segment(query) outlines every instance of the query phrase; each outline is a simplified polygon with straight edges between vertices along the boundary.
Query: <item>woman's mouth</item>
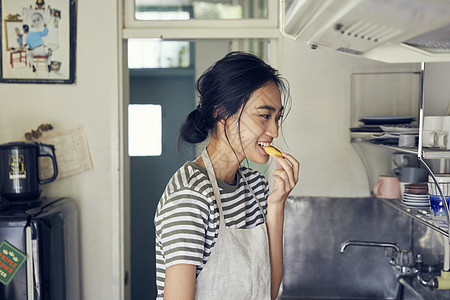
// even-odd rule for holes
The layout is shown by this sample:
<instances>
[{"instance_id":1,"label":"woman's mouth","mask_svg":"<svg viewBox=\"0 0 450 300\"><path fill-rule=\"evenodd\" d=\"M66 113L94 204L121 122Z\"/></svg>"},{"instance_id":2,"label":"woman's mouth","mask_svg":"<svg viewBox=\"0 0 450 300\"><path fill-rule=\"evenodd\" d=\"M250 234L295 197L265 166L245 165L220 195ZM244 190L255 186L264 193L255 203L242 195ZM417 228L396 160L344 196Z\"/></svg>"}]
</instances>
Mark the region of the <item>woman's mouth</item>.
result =
<instances>
[{"instance_id":1,"label":"woman's mouth","mask_svg":"<svg viewBox=\"0 0 450 300\"><path fill-rule=\"evenodd\" d=\"M268 155L264 149L264 147L266 147L271 146L271 142L258 142L258 145L264 153L266 155Z\"/></svg>"},{"instance_id":2,"label":"woman's mouth","mask_svg":"<svg viewBox=\"0 0 450 300\"><path fill-rule=\"evenodd\" d=\"M263 148L266 147L271 146L271 142L258 142L258 145Z\"/></svg>"}]
</instances>

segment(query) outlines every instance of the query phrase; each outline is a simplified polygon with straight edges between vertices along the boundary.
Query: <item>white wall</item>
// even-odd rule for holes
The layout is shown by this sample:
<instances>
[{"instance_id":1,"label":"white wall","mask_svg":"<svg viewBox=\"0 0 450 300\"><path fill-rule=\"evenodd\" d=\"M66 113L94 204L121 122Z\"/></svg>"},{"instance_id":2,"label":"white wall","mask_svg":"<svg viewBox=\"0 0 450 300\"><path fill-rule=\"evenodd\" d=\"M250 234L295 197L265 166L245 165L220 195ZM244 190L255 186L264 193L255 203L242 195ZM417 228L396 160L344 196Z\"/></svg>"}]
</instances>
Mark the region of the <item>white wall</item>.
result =
<instances>
[{"instance_id":1,"label":"white wall","mask_svg":"<svg viewBox=\"0 0 450 300\"><path fill-rule=\"evenodd\" d=\"M119 158L119 127L118 52L118 44L117 1L101 0L97 1L77 1L78 5L76 83L71 85L0 84L0 143L20 140L25 132L35 128L42 123L52 123L56 129L71 128L76 125L83 125L85 130L91 151L94 169L77 175L59 180L43 186L45 194L56 197L69 196L75 200L79 210L80 224L82 299L119 299L119 278L118 269L120 261L118 244Z\"/></svg>"},{"instance_id":2,"label":"white wall","mask_svg":"<svg viewBox=\"0 0 450 300\"><path fill-rule=\"evenodd\" d=\"M399 64L393 65L364 59L354 56L333 52L327 49L312 50L303 43L285 39L282 46L280 71L290 81L292 97L292 109L283 126L284 135L288 148L283 149L293 154L300 161L300 181L292 193L294 195L347 197L358 196L369 196L371 187L369 187L366 174L362 162L357 153L350 143L349 131L350 125L351 73L405 71L417 70L420 65L416 64Z\"/></svg>"},{"instance_id":3,"label":"white wall","mask_svg":"<svg viewBox=\"0 0 450 300\"><path fill-rule=\"evenodd\" d=\"M425 70L424 83L425 87L424 100L424 115L429 116L438 116L447 114L450 115L450 62L445 63L431 63L425 65Z\"/></svg>"}]
</instances>

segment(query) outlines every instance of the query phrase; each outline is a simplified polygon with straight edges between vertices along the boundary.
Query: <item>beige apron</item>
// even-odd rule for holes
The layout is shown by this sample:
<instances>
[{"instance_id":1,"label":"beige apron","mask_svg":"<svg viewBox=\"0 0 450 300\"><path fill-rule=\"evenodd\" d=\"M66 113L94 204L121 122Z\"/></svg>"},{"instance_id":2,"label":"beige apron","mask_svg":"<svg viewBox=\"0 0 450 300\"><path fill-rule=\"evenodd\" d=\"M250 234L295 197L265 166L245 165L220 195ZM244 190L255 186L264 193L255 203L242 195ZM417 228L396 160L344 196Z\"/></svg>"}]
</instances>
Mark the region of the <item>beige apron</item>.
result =
<instances>
[{"instance_id":1,"label":"beige apron","mask_svg":"<svg viewBox=\"0 0 450 300\"><path fill-rule=\"evenodd\" d=\"M196 284L195 299L202 300L215 300L224 299L228 300L241 299L250 299L261 300L270 299L270 289L271 281L269 248L267 230L265 216L261 206L245 177L241 174L257 202L264 218L264 223L257 226L251 229L246 229L226 228L219 189L212 165L206 150L202 151L202 157L211 183L213 188L220 215L219 232L214 248L203 269L200 273L196 280Z\"/></svg>"}]
</instances>

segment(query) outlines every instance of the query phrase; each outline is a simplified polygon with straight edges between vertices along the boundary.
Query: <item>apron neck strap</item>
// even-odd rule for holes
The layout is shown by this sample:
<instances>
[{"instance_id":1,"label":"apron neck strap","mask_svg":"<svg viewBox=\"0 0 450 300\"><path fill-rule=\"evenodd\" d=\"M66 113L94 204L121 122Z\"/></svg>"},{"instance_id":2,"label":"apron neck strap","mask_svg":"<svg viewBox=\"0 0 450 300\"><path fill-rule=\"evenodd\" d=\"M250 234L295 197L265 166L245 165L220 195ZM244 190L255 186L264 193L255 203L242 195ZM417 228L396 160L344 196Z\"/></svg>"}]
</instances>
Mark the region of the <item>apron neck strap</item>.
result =
<instances>
[{"instance_id":1,"label":"apron neck strap","mask_svg":"<svg viewBox=\"0 0 450 300\"><path fill-rule=\"evenodd\" d=\"M242 173L240 169L238 169L240 175L244 180L246 184L246 185L252 194L257 203L261 213L262 214L264 223L266 223L266 217L264 213L263 209L256 195L251 187L248 183L247 179Z\"/></svg>"},{"instance_id":2,"label":"apron neck strap","mask_svg":"<svg viewBox=\"0 0 450 300\"><path fill-rule=\"evenodd\" d=\"M216 200L219 211L220 219L220 221L219 225L222 229L222 224L224 229L225 225L225 222L224 217L221 200L220 194L217 181L213 167L206 148L202 151L202 158L205 165L208 176L213 188L214 196Z\"/></svg>"},{"instance_id":3,"label":"apron neck strap","mask_svg":"<svg viewBox=\"0 0 450 300\"><path fill-rule=\"evenodd\" d=\"M217 181L213 167L206 148L202 151L201 155L207 171L209 179L212 185L215 198L218 206L220 217L220 222L225 228L225 223L223 211L220 194ZM257 203L263 217L264 223L266 222L266 217L264 213L263 209L259 201L250 185L248 183L247 179L243 175L240 169L238 169L239 174L244 180L248 189L249 189Z\"/></svg>"}]
</instances>

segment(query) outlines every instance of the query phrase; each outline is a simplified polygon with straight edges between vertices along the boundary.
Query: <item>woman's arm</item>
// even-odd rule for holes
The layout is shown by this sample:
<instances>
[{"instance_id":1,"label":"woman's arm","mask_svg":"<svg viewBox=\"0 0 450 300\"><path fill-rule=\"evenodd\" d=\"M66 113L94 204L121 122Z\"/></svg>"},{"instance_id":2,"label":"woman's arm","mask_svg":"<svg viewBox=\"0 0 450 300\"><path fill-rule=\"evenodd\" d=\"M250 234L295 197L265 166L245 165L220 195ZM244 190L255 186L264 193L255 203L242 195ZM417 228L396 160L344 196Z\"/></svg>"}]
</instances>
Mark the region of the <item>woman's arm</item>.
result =
<instances>
[{"instance_id":1,"label":"woman's arm","mask_svg":"<svg viewBox=\"0 0 450 300\"><path fill-rule=\"evenodd\" d=\"M267 202L267 224L269 243L269 248L271 271L271 298L276 300L283 274L283 235L284 213L285 201L292 190L295 186L298 180L299 168L299 164L297 160L289 154L283 153L284 158L277 156L274 157L278 164L278 168L274 173L274 187L272 192L269 196Z\"/></svg>"},{"instance_id":2,"label":"woman's arm","mask_svg":"<svg viewBox=\"0 0 450 300\"><path fill-rule=\"evenodd\" d=\"M168 267L166 270L165 276L164 291L164 300L193 300L195 295L196 266L188 264L178 264Z\"/></svg>"},{"instance_id":3,"label":"woman's arm","mask_svg":"<svg viewBox=\"0 0 450 300\"><path fill-rule=\"evenodd\" d=\"M267 214L267 224L269 243L270 266L271 268L271 299L276 299L278 293L282 278L283 274L283 233L284 211L284 203L277 205L268 205Z\"/></svg>"}]
</instances>

